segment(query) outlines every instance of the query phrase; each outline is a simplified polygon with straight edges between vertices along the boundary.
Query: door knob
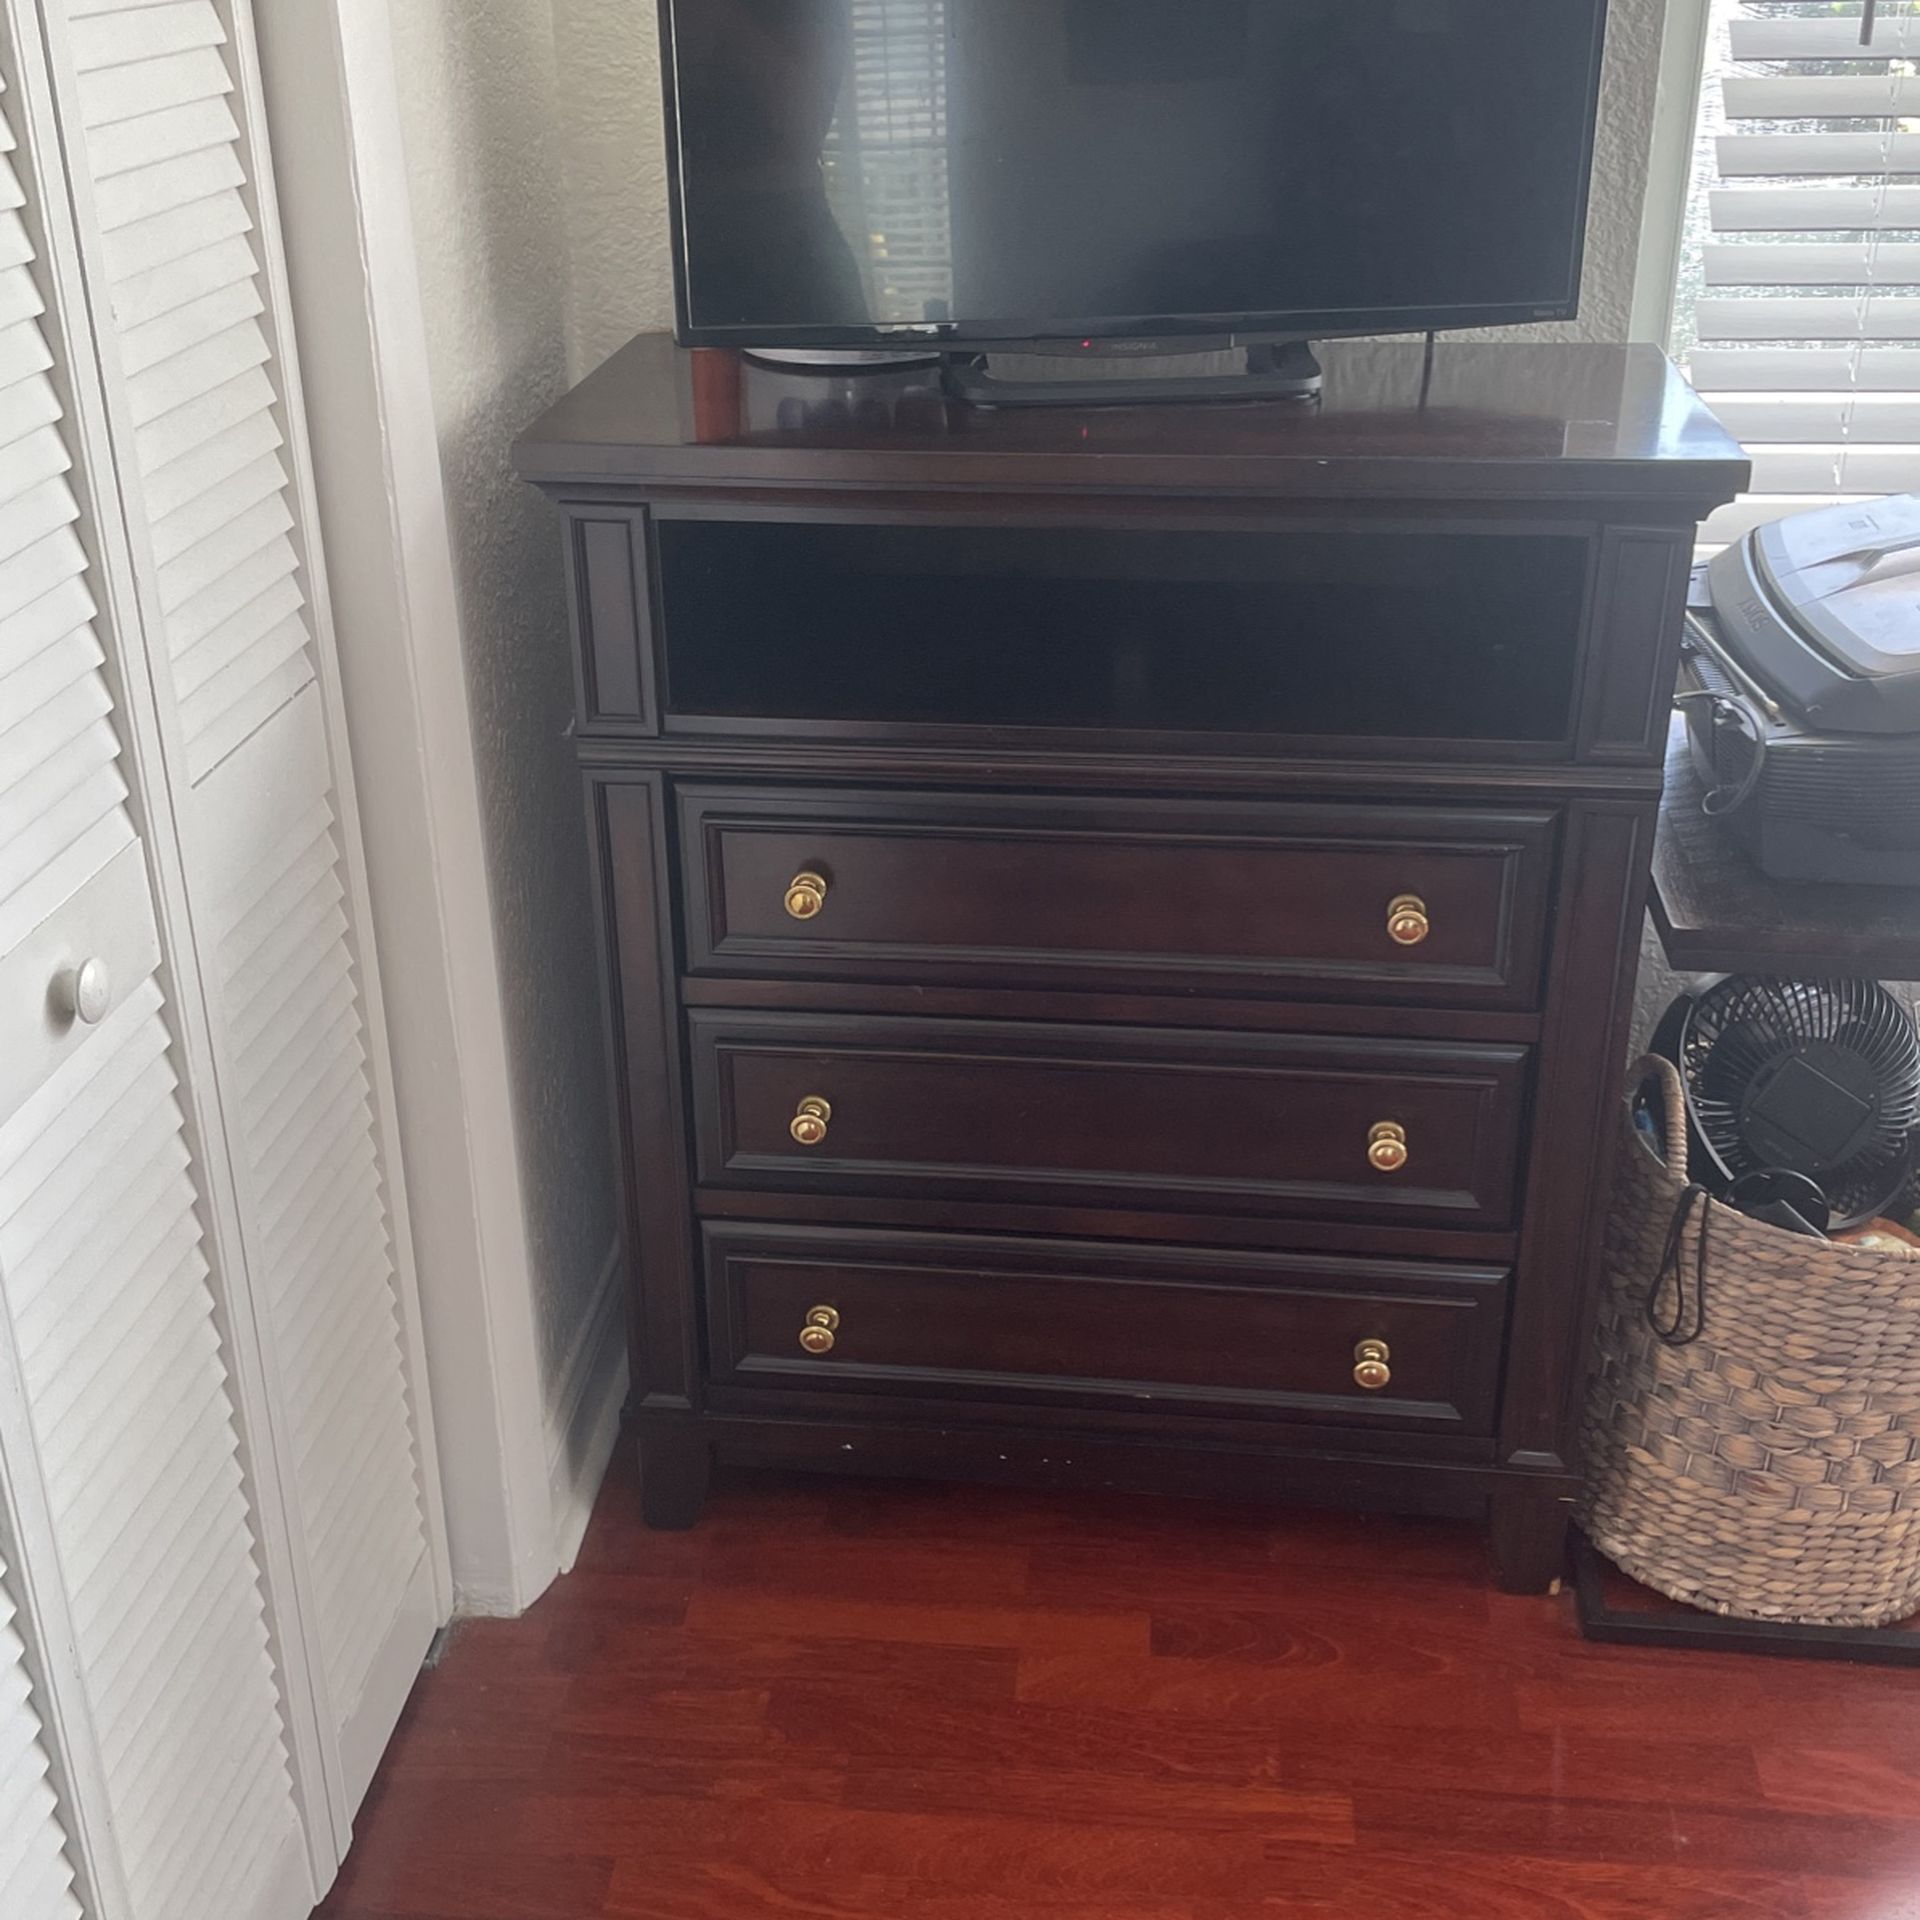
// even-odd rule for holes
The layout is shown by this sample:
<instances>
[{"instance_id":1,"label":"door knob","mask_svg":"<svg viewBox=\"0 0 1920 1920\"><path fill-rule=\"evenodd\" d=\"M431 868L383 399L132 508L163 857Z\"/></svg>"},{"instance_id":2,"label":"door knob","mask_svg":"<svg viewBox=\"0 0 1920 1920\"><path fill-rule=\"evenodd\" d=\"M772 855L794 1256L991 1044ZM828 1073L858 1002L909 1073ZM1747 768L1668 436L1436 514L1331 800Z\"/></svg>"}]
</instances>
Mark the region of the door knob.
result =
<instances>
[{"instance_id":1,"label":"door knob","mask_svg":"<svg viewBox=\"0 0 1920 1920\"><path fill-rule=\"evenodd\" d=\"M1390 1349L1384 1341L1369 1339L1358 1343L1355 1350L1355 1365L1353 1375L1356 1384L1364 1390L1374 1393L1383 1390L1391 1383L1392 1376L1389 1364L1391 1357Z\"/></svg>"},{"instance_id":2,"label":"door knob","mask_svg":"<svg viewBox=\"0 0 1920 1920\"><path fill-rule=\"evenodd\" d=\"M112 983L106 964L97 958L89 958L74 968L62 970L51 983L50 999L55 1010L63 1017L87 1026L97 1025L110 1009L112 1002Z\"/></svg>"},{"instance_id":3,"label":"door knob","mask_svg":"<svg viewBox=\"0 0 1920 1920\"><path fill-rule=\"evenodd\" d=\"M829 1306L817 1306L809 1312L798 1340L803 1350L816 1357L824 1356L834 1349L841 1318L837 1310Z\"/></svg>"},{"instance_id":4,"label":"door knob","mask_svg":"<svg viewBox=\"0 0 1920 1920\"><path fill-rule=\"evenodd\" d=\"M812 872L802 872L793 879L785 896L785 908L789 915L797 921L808 921L818 916L824 909L828 891L828 882L822 875Z\"/></svg>"},{"instance_id":5,"label":"door knob","mask_svg":"<svg viewBox=\"0 0 1920 1920\"><path fill-rule=\"evenodd\" d=\"M1408 1163L1410 1156L1405 1127L1396 1122L1384 1121L1374 1126L1370 1132L1368 1158L1372 1167L1380 1173L1392 1173L1402 1170Z\"/></svg>"},{"instance_id":6,"label":"door knob","mask_svg":"<svg viewBox=\"0 0 1920 1920\"><path fill-rule=\"evenodd\" d=\"M1406 947L1418 946L1427 940L1432 929L1426 903L1416 895L1404 894L1391 901L1388 910L1388 930L1393 942Z\"/></svg>"},{"instance_id":7,"label":"door knob","mask_svg":"<svg viewBox=\"0 0 1920 1920\"><path fill-rule=\"evenodd\" d=\"M832 1109L828 1100L818 1096L808 1096L801 1100L788 1129L792 1138L799 1146L810 1148L819 1146L826 1140Z\"/></svg>"}]
</instances>

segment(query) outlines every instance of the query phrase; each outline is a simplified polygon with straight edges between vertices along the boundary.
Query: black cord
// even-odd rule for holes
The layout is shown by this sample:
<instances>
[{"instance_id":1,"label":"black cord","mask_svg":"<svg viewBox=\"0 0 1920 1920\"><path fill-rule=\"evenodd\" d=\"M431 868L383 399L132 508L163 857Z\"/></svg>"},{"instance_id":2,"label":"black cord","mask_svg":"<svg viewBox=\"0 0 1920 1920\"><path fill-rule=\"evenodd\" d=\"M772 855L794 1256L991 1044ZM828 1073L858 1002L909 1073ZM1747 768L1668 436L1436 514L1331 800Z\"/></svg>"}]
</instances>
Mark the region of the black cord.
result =
<instances>
[{"instance_id":1,"label":"black cord","mask_svg":"<svg viewBox=\"0 0 1920 1920\"><path fill-rule=\"evenodd\" d=\"M1644 1305L1648 1325L1665 1346L1682 1349L1697 1342L1706 1332L1706 1287L1712 1205L1705 1188L1696 1183L1686 1186L1676 1206L1659 1269ZM1688 1216L1697 1201L1700 1207L1699 1233L1694 1254L1693 1299L1690 1313L1684 1244ZM1670 1320L1663 1316L1660 1305L1670 1278L1674 1289L1674 1310Z\"/></svg>"},{"instance_id":2,"label":"black cord","mask_svg":"<svg viewBox=\"0 0 1920 1920\"><path fill-rule=\"evenodd\" d=\"M1877 0L1864 0L1861 37L1860 44L1864 47L1872 47L1875 28Z\"/></svg>"},{"instance_id":3,"label":"black cord","mask_svg":"<svg viewBox=\"0 0 1920 1920\"><path fill-rule=\"evenodd\" d=\"M1428 330L1426 334L1422 377L1419 404L1420 410L1424 411L1428 405L1434 373L1437 341L1437 330Z\"/></svg>"},{"instance_id":4,"label":"black cord","mask_svg":"<svg viewBox=\"0 0 1920 1920\"><path fill-rule=\"evenodd\" d=\"M1743 736L1753 750L1747 772L1737 785L1718 784L1700 798L1700 811L1709 818L1718 819L1736 813L1750 801L1759 789L1766 771L1769 750L1767 732L1758 713L1744 698L1716 690L1686 690L1675 695L1673 706L1683 711L1692 706L1705 705L1712 709L1711 725L1717 730L1726 725ZM1717 764L1719 756L1716 744L1715 759Z\"/></svg>"}]
</instances>

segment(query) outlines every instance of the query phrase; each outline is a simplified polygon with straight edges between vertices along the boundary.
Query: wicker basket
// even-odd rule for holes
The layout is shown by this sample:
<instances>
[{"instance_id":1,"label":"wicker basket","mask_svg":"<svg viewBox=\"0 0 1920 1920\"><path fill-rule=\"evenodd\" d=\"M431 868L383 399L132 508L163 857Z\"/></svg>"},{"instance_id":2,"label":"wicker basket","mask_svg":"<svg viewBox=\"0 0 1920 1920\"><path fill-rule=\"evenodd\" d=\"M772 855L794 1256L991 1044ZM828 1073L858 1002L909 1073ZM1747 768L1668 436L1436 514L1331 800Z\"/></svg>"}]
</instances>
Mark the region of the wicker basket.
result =
<instances>
[{"instance_id":1,"label":"wicker basket","mask_svg":"<svg viewBox=\"0 0 1920 1920\"><path fill-rule=\"evenodd\" d=\"M1721 1615L1800 1624L1879 1627L1920 1612L1920 1258L1821 1244L1757 1222L1710 1199L1651 1149L1629 1119L1606 1240L1606 1274L1583 1440L1588 1476L1579 1516L1591 1540L1631 1577L1671 1598ZM1680 1076L1667 1060L1649 1057L1636 1070L1636 1087L1653 1084L1663 1103L1668 1151L1684 1153L1687 1120Z\"/></svg>"}]
</instances>

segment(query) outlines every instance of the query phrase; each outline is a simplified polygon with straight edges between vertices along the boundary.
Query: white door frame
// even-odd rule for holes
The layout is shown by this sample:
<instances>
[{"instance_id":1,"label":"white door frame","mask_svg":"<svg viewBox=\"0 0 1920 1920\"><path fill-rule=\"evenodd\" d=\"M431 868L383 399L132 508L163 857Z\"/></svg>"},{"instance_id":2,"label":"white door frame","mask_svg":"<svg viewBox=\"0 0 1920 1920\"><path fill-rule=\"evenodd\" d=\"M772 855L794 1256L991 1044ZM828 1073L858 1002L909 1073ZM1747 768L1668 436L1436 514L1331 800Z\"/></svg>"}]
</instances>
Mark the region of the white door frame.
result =
<instances>
[{"instance_id":1,"label":"white door frame","mask_svg":"<svg viewBox=\"0 0 1920 1920\"><path fill-rule=\"evenodd\" d=\"M253 0L344 690L383 973L456 1601L463 1613L519 1613L561 1570L530 1256L513 1114L508 1048L458 609L396 83L388 0Z\"/></svg>"}]
</instances>

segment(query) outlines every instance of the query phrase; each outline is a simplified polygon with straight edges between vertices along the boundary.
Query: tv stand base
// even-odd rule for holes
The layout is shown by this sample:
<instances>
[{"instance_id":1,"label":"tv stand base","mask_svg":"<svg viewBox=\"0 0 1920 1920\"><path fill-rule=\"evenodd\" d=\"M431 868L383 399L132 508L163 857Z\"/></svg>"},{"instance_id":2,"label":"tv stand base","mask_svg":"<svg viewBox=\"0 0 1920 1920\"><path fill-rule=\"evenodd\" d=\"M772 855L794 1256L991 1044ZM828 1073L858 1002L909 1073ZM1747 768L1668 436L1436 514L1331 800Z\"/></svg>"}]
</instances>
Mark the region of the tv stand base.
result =
<instances>
[{"instance_id":1,"label":"tv stand base","mask_svg":"<svg viewBox=\"0 0 1920 1920\"><path fill-rule=\"evenodd\" d=\"M1280 400L1318 400L1322 385L1322 370L1308 342L1247 347L1244 371L1186 377L1125 371L1125 362L1117 361L1110 377L1029 380L994 375L984 357L955 359L948 362L944 381L950 395L965 404L1002 409L1029 408L1076 408Z\"/></svg>"}]
</instances>

